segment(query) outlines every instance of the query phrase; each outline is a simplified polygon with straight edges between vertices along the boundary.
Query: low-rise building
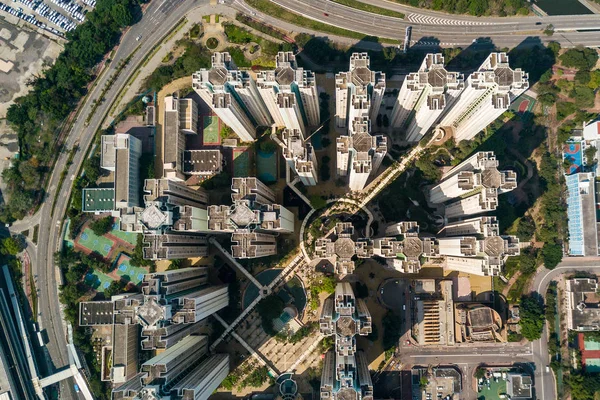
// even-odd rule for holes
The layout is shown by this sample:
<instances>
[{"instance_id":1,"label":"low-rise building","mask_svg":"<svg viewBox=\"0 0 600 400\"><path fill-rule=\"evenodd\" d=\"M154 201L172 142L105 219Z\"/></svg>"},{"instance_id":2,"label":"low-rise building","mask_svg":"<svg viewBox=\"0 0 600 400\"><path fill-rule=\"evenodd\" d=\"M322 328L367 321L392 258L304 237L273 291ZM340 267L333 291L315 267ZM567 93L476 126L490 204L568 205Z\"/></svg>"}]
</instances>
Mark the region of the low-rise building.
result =
<instances>
[{"instance_id":1,"label":"low-rise building","mask_svg":"<svg viewBox=\"0 0 600 400\"><path fill-rule=\"evenodd\" d=\"M532 377L526 374L509 372L506 378L507 383L506 386L506 394L510 400L527 400L533 398L533 390Z\"/></svg>"},{"instance_id":2,"label":"low-rise building","mask_svg":"<svg viewBox=\"0 0 600 400\"><path fill-rule=\"evenodd\" d=\"M566 281L566 289L567 325L568 329L580 331L596 331L600 330L600 295L598 295L598 283L597 279L587 278L574 278Z\"/></svg>"}]
</instances>

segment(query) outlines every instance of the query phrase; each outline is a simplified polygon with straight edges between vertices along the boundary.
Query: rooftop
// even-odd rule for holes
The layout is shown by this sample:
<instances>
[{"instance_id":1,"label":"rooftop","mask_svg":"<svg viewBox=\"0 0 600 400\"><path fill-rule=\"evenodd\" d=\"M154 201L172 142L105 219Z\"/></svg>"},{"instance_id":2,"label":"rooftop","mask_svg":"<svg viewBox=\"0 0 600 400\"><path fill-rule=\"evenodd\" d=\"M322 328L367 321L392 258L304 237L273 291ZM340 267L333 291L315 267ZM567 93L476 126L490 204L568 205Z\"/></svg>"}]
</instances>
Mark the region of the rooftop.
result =
<instances>
[{"instance_id":1,"label":"rooftop","mask_svg":"<svg viewBox=\"0 0 600 400\"><path fill-rule=\"evenodd\" d=\"M85 212L105 212L113 210L115 193L114 188L83 188L83 201L82 210Z\"/></svg>"}]
</instances>

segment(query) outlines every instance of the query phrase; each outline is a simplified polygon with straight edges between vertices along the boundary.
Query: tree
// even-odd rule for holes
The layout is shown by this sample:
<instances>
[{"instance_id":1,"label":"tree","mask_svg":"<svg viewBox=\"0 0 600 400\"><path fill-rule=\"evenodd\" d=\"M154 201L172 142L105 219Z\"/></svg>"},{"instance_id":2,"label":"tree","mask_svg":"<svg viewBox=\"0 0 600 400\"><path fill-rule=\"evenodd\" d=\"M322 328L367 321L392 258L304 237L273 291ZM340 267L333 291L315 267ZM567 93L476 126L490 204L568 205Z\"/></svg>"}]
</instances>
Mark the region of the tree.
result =
<instances>
[{"instance_id":1,"label":"tree","mask_svg":"<svg viewBox=\"0 0 600 400\"><path fill-rule=\"evenodd\" d=\"M320 196L318 195L312 195L310 198L311 206L316 209L319 209L324 207L327 205L327 201Z\"/></svg>"},{"instance_id":2,"label":"tree","mask_svg":"<svg viewBox=\"0 0 600 400\"><path fill-rule=\"evenodd\" d=\"M544 265L547 269L553 269L562 261L563 253L561 245L553 242L546 242L542 249L542 254Z\"/></svg>"},{"instance_id":3,"label":"tree","mask_svg":"<svg viewBox=\"0 0 600 400\"><path fill-rule=\"evenodd\" d=\"M590 146L585 149L584 153L585 157L585 161L588 166L591 166L595 164L596 149L594 146Z\"/></svg>"},{"instance_id":4,"label":"tree","mask_svg":"<svg viewBox=\"0 0 600 400\"><path fill-rule=\"evenodd\" d=\"M516 236L522 241L530 241L536 229L536 225L534 219L529 216L524 216L519 220L517 228Z\"/></svg>"},{"instance_id":5,"label":"tree","mask_svg":"<svg viewBox=\"0 0 600 400\"><path fill-rule=\"evenodd\" d=\"M475 372L475 378L478 379L482 379L484 376L485 378L486 370L483 368L477 368Z\"/></svg>"},{"instance_id":6,"label":"tree","mask_svg":"<svg viewBox=\"0 0 600 400\"><path fill-rule=\"evenodd\" d=\"M13 236L2 239L0 251L2 254L14 256L16 255L25 249L25 245L24 245L23 241Z\"/></svg>"},{"instance_id":7,"label":"tree","mask_svg":"<svg viewBox=\"0 0 600 400\"><path fill-rule=\"evenodd\" d=\"M102 236L111 231L113 224L113 220L112 216L108 216L101 218L90 223L90 227L94 233L94 234L98 236Z\"/></svg>"},{"instance_id":8,"label":"tree","mask_svg":"<svg viewBox=\"0 0 600 400\"><path fill-rule=\"evenodd\" d=\"M522 296L520 304L520 319L519 323L521 327L521 333L527 340L532 341L540 338L545 320L544 307L537 299L531 296Z\"/></svg>"},{"instance_id":9,"label":"tree","mask_svg":"<svg viewBox=\"0 0 600 400\"><path fill-rule=\"evenodd\" d=\"M125 287L126 286L125 282L124 282L120 280L113 280L107 289L104 290L104 295L106 299L109 299L113 296L121 293Z\"/></svg>"},{"instance_id":10,"label":"tree","mask_svg":"<svg viewBox=\"0 0 600 400\"><path fill-rule=\"evenodd\" d=\"M95 155L85 160L84 165L85 175L91 184L95 184L101 174L100 159L99 155Z\"/></svg>"},{"instance_id":11,"label":"tree","mask_svg":"<svg viewBox=\"0 0 600 400\"><path fill-rule=\"evenodd\" d=\"M182 259L172 259L167 269L168 270L176 270L182 268L184 260Z\"/></svg>"},{"instance_id":12,"label":"tree","mask_svg":"<svg viewBox=\"0 0 600 400\"><path fill-rule=\"evenodd\" d=\"M559 57L563 65L567 67L572 68L587 70L591 70L595 65L598 60L598 55L595 49L585 48L581 46L576 47L568 50Z\"/></svg>"},{"instance_id":13,"label":"tree","mask_svg":"<svg viewBox=\"0 0 600 400\"><path fill-rule=\"evenodd\" d=\"M544 31L544 34L547 36L552 36L554 33L554 26L551 24L549 24Z\"/></svg>"}]
</instances>

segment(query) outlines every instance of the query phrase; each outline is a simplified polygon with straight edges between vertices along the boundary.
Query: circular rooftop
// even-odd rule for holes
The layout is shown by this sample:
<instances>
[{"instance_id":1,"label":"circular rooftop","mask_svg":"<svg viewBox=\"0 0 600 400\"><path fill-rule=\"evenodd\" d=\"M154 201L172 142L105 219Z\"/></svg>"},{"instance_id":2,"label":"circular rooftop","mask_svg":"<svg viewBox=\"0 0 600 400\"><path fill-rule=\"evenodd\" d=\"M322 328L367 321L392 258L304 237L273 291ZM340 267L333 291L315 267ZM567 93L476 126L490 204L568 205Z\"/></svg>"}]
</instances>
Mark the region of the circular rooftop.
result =
<instances>
[{"instance_id":1,"label":"circular rooftop","mask_svg":"<svg viewBox=\"0 0 600 400\"><path fill-rule=\"evenodd\" d=\"M493 236L485 239L484 242L484 252L489 256L499 256L503 254L504 250L504 240L499 236Z\"/></svg>"},{"instance_id":2,"label":"circular rooftop","mask_svg":"<svg viewBox=\"0 0 600 400\"><path fill-rule=\"evenodd\" d=\"M349 238L338 238L334 245L335 252L338 257L343 258L351 258L355 253L355 244L353 240Z\"/></svg>"},{"instance_id":3,"label":"circular rooftop","mask_svg":"<svg viewBox=\"0 0 600 400\"><path fill-rule=\"evenodd\" d=\"M501 173L495 168L488 168L482 172L482 183L484 187L489 188L499 188L501 185Z\"/></svg>"},{"instance_id":4,"label":"circular rooftop","mask_svg":"<svg viewBox=\"0 0 600 400\"><path fill-rule=\"evenodd\" d=\"M336 325L336 329L337 333L341 336L346 337L352 336L356 334L356 323L352 317L348 316L342 316L337 320Z\"/></svg>"},{"instance_id":5,"label":"circular rooftop","mask_svg":"<svg viewBox=\"0 0 600 400\"><path fill-rule=\"evenodd\" d=\"M347 387L340 389L337 394L337 399L340 400L356 400L358 399L358 395L355 389L350 387Z\"/></svg>"},{"instance_id":6,"label":"circular rooftop","mask_svg":"<svg viewBox=\"0 0 600 400\"><path fill-rule=\"evenodd\" d=\"M419 257L423 252L423 244L420 238L416 237L408 237L404 239L403 248L403 253L408 257Z\"/></svg>"}]
</instances>

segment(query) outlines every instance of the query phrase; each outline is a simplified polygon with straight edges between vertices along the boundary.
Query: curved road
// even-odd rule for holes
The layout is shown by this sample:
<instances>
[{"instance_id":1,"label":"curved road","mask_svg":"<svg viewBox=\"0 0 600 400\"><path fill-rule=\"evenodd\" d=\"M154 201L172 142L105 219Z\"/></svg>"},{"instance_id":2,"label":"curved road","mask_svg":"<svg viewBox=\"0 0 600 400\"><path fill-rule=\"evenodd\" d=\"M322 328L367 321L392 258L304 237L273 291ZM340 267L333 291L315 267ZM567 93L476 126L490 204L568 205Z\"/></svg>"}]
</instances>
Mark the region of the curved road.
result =
<instances>
[{"instance_id":1,"label":"curved road","mask_svg":"<svg viewBox=\"0 0 600 400\"><path fill-rule=\"evenodd\" d=\"M60 311L57 286L58 272L53 263L53 255L59 247L61 237L59 228L68 204L72 182L84 160L85 154L111 105L129 77L135 72L134 68L188 11L202 4L208 4L208 0L155 0L147 8L141 20L125 33L109 67L97 81L70 132L65 143L68 150L78 143L80 149L75 154L72 165L68 168L67 178L60 189L54 215L50 216L51 207L62 172L66 166L68 151L60 154L49 181L47 196L43 205L32 220L40 219L40 224L37 257L38 261L32 270L38 281L39 301L38 319L42 328L47 331L49 340L47 347L55 370L69 365L67 346L63 322ZM105 95L105 100L97 109L88 126L85 126L85 120L91 109L92 100L98 98L108 78L113 75L118 64L134 53L129 63ZM73 392L73 382L67 379L61 386L61 398L77 397ZM136 42L136 37L141 36L142 40Z\"/></svg>"},{"instance_id":2,"label":"curved road","mask_svg":"<svg viewBox=\"0 0 600 400\"><path fill-rule=\"evenodd\" d=\"M546 292L551 281L558 278L560 275L574 273L578 271L585 271L600 274L600 257L588 257L574 258L565 258L555 269L551 270L543 269L536 274L533 281L533 291L538 293L545 298ZM546 326L542 333L542 338L533 343L533 353L536 364L535 381L538 395L543 399L556 399L556 386L554 376L552 372L546 373L545 368L550 362L550 358L548 350L548 335Z\"/></svg>"},{"instance_id":3,"label":"curved road","mask_svg":"<svg viewBox=\"0 0 600 400\"><path fill-rule=\"evenodd\" d=\"M152 0L141 20L123 35L121 43L109 67L97 81L66 139L66 148L70 149L76 144L80 146L68 170L67 178L60 190L54 216L50 217L50 208L68 157L68 152L60 154L49 181L46 201L35 216L28 218L30 223L39 221L40 226L37 250L37 261L32 267L37 280L40 300L38 314L41 327L47 331L49 342L47 347L55 369L64 367L69 363L57 289L57 271L53 262L53 255L59 245L59 227L66 209L72 182L84 159L85 154L111 105L115 100L120 89L134 72L134 68L152 49L157 42L189 11L198 6L208 4L208 0ZM370 3L405 12L408 18L404 20L367 13L325 0L271 0L279 5L312 19L371 35L402 38L406 27L413 26L413 36L418 37L436 37L443 43L469 44L472 39L480 36L491 37L497 45L516 45L529 35L538 35L546 24L552 23L557 30L586 29L600 29L600 15L569 17L570 16L552 17L475 18L448 15L436 12L420 10L379 0L371 0ZM104 96L105 100L97 109L88 126L83 123L91 110L91 101L98 98L108 78L114 74L117 64L133 54L130 62ZM560 32L550 39L546 38L541 40L557 40L566 45L575 43L587 45L600 45L600 35L583 32ZM64 398L76 397L72 390L72 382L68 381L70 385L61 391ZM271 23L277 26L277 20L262 14L263 19L269 18ZM143 39L135 41L139 35ZM540 355L548 353L540 350ZM540 379L544 382L543 372Z\"/></svg>"}]
</instances>

